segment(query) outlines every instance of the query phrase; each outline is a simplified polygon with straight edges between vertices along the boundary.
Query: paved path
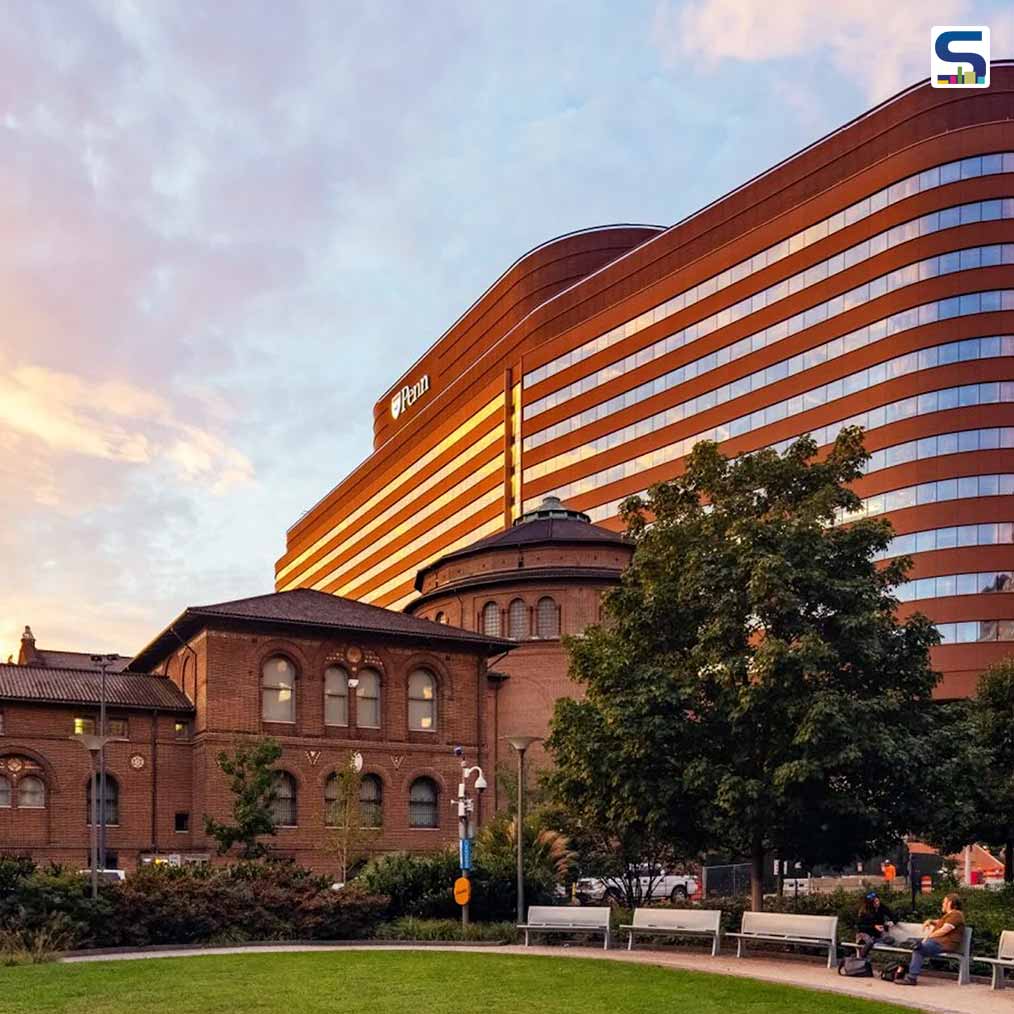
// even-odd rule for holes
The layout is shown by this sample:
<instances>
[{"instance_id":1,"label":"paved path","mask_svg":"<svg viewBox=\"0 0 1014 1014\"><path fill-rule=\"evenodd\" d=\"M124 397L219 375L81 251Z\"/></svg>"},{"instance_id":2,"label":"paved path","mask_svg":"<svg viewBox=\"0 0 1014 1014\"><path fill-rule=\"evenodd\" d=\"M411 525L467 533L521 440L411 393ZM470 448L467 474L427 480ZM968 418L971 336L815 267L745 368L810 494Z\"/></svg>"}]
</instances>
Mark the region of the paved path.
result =
<instances>
[{"instance_id":1,"label":"paved path","mask_svg":"<svg viewBox=\"0 0 1014 1014\"><path fill-rule=\"evenodd\" d=\"M987 985L975 984L959 987L953 979L923 977L916 988L896 986L878 979L842 978L814 961L752 957L740 959L727 955L714 958L699 953L652 950L614 950L606 952L600 948L559 946L526 948L522 946L480 947L428 945L425 949L486 954L493 958L500 954L548 956L558 958L577 957L640 963L663 967L724 974L895 1003L935 1014L1014 1014L1014 990L994 992ZM409 944L312 944L276 945L154 950L102 955L77 955L60 959L66 963L252 953L419 949Z\"/></svg>"}]
</instances>

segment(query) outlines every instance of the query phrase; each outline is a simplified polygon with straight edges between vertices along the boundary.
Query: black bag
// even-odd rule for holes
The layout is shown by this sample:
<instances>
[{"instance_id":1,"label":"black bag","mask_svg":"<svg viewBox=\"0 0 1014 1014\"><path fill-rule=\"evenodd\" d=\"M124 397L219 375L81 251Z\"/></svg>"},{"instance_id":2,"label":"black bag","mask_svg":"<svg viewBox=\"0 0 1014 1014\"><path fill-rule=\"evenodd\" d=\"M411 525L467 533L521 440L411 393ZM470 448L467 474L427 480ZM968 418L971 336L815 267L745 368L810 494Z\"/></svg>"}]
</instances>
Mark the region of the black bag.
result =
<instances>
[{"instance_id":1,"label":"black bag","mask_svg":"<svg viewBox=\"0 0 1014 1014\"><path fill-rule=\"evenodd\" d=\"M885 967L881 972L881 978L885 981L892 982L902 974L907 974L908 966L902 962L894 962Z\"/></svg>"},{"instance_id":2,"label":"black bag","mask_svg":"<svg viewBox=\"0 0 1014 1014\"><path fill-rule=\"evenodd\" d=\"M837 971L839 975L849 977L873 977L873 971L871 962L862 956L848 956L838 962Z\"/></svg>"}]
</instances>

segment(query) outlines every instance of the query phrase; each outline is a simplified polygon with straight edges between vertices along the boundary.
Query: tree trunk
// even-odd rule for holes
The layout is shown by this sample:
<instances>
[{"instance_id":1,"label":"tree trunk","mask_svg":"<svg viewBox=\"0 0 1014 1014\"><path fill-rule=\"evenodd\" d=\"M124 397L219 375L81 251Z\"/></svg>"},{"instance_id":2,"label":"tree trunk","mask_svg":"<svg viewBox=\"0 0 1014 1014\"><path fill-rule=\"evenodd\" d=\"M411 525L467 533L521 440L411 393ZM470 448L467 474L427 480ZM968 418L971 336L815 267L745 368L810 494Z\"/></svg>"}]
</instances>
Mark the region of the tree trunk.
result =
<instances>
[{"instance_id":1,"label":"tree trunk","mask_svg":"<svg viewBox=\"0 0 1014 1014\"><path fill-rule=\"evenodd\" d=\"M1004 861L1005 865L1004 874L1004 879L1007 884L1014 883L1014 831L1009 833L1005 848L1005 852Z\"/></svg>"},{"instance_id":2,"label":"tree trunk","mask_svg":"<svg viewBox=\"0 0 1014 1014\"><path fill-rule=\"evenodd\" d=\"M754 843L751 859L751 910L758 912L763 910L763 896L765 852L762 843Z\"/></svg>"}]
</instances>

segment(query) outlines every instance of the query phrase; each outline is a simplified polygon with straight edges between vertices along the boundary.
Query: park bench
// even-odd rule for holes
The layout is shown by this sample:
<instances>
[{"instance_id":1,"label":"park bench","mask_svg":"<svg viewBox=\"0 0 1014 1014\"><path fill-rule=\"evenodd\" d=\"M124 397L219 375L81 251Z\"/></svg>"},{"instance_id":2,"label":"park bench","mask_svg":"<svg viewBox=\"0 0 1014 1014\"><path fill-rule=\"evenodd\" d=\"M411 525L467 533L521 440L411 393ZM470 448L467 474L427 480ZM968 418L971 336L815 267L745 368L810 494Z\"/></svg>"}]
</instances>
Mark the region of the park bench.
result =
<instances>
[{"instance_id":1,"label":"park bench","mask_svg":"<svg viewBox=\"0 0 1014 1014\"><path fill-rule=\"evenodd\" d=\"M632 951L635 935L690 936L703 936L712 938L712 956L718 956L720 943L720 922L721 912L716 910L639 908L634 911L632 923L621 925L620 929L628 931L628 949Z\"/></svg>"},{"instance_id":2,"label":"park bench","mask_svg":"<svg viewBox=\"0 0 1014 1014\"><path fill-rule=\"evenodd\" d=\"M988 964L992 967L992 989L997 990L1005 989L1005 970L1014 968L1014 931L1006 930L1001 935L996 959L975 957L975 960Z\"/></svg>"},{"instance_id":3,"label":"park bench","mask_svg":"<svg viewBox=\"0 0 1014 1014\"><path fill-rule=\"evenodd\" d=\"M746 944L750 941L780 943L814 947L827 951L829 968L835 967L837 954L837 916L817 916L780 913L745 912L740 932L726 934L737 939L737 957L743 957Z\"/></svg>"},{"instance_id":4,"label":"park bench","mask_svg":"<svg viewBox=\"0 0 1014 1014\"><path fill-rule=\"evenodd\" d=\"M525 946L529 946L529 936L531 932L545 933L558 932L571 933L602 934L604 938L604 948L608 949L610 945L610 919L611 911L609 907L545 906L532 906L528 908L527 923L517 925L525 931Z\"/></svg>"},{"instance_id":5,"label":"park bench","mask_svg":"<svg viewBox=\"0 0 1014 1014\"><path fill-rule=\"evenodd\" d=\"M891 925L888 934L894 942L889 944L879 939L873 946L874 951L906 954L911 954L913 944L924 937L924 930L921 923L898 922ZM943 952L937 957L957 961L959 965L958 984L963 985L970 983L970 972L972 928L965 926L961 951ZM853 942L845 942L843 946L858 951L863 945Z\"/></svg>"}]
</instances>

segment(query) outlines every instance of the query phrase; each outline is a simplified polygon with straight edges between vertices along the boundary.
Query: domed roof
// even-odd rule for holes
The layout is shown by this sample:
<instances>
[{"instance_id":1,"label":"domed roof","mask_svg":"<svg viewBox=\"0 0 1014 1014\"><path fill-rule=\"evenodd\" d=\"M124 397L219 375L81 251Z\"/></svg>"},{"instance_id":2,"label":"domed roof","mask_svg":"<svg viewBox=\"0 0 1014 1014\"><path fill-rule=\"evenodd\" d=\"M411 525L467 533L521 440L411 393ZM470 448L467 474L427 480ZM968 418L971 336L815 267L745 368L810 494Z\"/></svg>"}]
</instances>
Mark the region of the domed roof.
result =
<instances>
[{"instance_id":1,"label":"domed roof","mask_svg":"<svg viewBox=\"0 0 1014 1014\"><path fill-rule=\"evenodd\" d=\"M566 507L556 496L546 496L539 506L516 519L511 528L482 539L470 545L445 555L418 571L415 586L421 592L425 575L448 562L496 550L551 544L620 546L631 549L631 544L624 535L591 523L589 515Z\"/></svg>"}]
</instances>

